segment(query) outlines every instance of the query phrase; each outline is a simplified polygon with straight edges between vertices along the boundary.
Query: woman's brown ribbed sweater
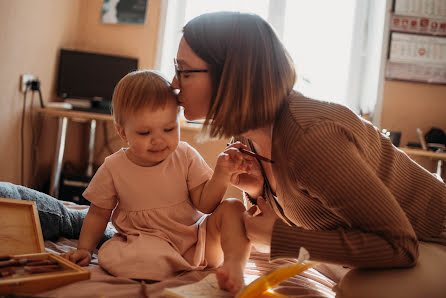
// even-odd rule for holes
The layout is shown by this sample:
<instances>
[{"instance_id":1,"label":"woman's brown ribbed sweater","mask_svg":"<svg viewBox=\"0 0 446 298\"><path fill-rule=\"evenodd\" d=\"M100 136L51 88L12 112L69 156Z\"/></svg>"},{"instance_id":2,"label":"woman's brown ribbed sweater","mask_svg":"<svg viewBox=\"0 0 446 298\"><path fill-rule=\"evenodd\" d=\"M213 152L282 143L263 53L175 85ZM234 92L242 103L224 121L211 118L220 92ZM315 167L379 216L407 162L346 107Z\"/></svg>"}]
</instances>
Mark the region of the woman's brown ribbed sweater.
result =
<instances>
[{"instance_id":1,"label":"woman's brown ribbed sweater","mask_svg":"<svg viewBox=\"0 0 446 298\"><path fill-rule=\"evenodd\" d=\"M286 257L297 257L300 246L305 247L309 251L312 260L345 265L353 267L403 267L415 265L418 255L418 241L441 233L443 221L446 215L446 185L440 181L398 149L369 122L364 120L343 105L309 99L294 91L279 113L274 124L272 142L273 171L277 182L276 199L269 193L267 197L273 208L284 221L276 221L273 232L271 246L271 259Z\"/></svg>"}]
</instances>

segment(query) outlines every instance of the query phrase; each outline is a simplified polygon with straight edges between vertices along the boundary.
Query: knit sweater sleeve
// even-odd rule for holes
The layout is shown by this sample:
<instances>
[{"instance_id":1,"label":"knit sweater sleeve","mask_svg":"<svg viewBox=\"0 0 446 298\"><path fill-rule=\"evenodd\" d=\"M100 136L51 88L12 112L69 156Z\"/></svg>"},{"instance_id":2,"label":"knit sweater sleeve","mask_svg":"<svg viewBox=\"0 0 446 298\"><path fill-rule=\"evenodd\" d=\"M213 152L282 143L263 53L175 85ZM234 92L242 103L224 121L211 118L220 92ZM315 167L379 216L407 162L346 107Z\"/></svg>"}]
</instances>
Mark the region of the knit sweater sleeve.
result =
<instances>
[{"instance_id":1,"label":"knit sweater sleeve","mask_svg":"<svg viewBox=\"0 0 446 298\"><path fill-rule=\"evenodd\" d=\"M296 257L301 246L305 247L310 252L311 260L340 264L352 267L362 267L377 268L414 266L418 257L418 242L414 231L406 215L382 180L365 160L364 152L355 140L355 136L347 129L330 121L324 121L307 129L296 146L288 151L289 177L305 187L311 197L320 202L324 208L328 208L341 222L327 229L306 229L298 226L290 226L279 220L275 222L271 243L271 259ZM290 215L294 210L286 210Z\"/></svg>"}]
</instances>

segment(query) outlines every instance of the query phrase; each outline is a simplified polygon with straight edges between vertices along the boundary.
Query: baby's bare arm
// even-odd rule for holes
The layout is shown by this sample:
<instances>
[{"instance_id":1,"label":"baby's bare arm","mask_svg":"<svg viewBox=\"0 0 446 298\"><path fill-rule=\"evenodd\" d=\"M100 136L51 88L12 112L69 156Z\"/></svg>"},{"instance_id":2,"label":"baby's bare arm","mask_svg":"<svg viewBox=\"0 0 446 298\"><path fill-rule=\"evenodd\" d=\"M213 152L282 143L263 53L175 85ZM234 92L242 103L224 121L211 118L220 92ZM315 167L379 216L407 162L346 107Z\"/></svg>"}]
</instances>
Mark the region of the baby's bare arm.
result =
<instances>
[{"instance_id":1,"label":"baby's bare arm","mask_svg":"<svg viewBox=\"0 0 446 298\"><path fill-rule=\"evenodd\" d=\"M191 199L195 207L200 211L207 214L211 214L220 203L224 195L229 184L230 176L217 174L214 171L214 175L207 181L196 187L190 191Z\"/></svg>"},{"instance_id":2,"label":"baby's bare arm","mask_svg":"<svg viewBox=\"0 0 446 298\"><path fill-rule=\"evenodd\" d=\"M85 249L92 252L99 242L104 233L112 212L112 209L105 209L97 206L92 203L83 224L79 240L78 249Z\"/></svg>"},{"instance_id":3,"label":"baby's bare arm","mask_svg":"<svg viewBox=\"0 0 446 298\"><path fill-rule=\"evenodd\" d=\"M101 238L105 230L109 220L112 210L113 209L107 209L101 208L93 204L91 204L90 208L84 221L82 227L77 250L71 251L62 255L64 257L75 263L77 263L82 266L86 266L90 263L91 257L92 252L97 245Z\"/></svg>"},{"instance_id":4,"label":"baby's bare arm","mask_svg":"<svg viewBox=\"0 0 446 298\"><path fill-rule=\"evenodd\" d=\"M243 156L237 148L231 147L227 147L224 152L219 155L213 175L209 180L197 187L191 190L190 191L192 201L195 207L202 212L207 214L212 213L222 200L233 175L238 175L249 172L249 164L251 164L254 158L247 156Z\"/></svg>"}]
</instances>

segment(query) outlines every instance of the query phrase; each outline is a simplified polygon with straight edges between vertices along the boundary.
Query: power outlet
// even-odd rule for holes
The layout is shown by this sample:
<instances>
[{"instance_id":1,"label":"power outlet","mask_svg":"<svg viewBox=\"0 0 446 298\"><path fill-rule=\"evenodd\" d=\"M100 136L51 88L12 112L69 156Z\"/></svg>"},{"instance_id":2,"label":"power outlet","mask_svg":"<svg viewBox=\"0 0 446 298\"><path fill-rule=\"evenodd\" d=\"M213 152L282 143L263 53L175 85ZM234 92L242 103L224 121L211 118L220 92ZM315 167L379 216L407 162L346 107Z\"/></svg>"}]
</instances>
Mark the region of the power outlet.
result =
<instances>
[{"instance_id":1,"label":"power outlet","mask_svg":"<svg viewBox=\"0 0 446 298\"><path fill-rule=\"evenodd\" d=\"M20 86L20 90L23 94L26 91L27 85L30 82L34 80L35 80L35 76L31 74L23 74L22 76L21 74L21 78L20 82L21 82Z\"/></svg>"}]
</instances>

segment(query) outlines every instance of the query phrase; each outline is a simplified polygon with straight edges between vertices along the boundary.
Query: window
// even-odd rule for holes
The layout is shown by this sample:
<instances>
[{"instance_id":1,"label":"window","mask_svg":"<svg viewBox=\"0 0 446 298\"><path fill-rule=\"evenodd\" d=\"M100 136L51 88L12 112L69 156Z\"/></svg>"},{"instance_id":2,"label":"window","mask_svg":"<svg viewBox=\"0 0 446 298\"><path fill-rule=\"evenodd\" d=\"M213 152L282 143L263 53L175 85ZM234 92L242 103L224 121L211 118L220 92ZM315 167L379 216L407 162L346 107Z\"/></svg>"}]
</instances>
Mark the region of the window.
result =
<instances>
[{"instance_id":1,"label":"window","mask_svg":"<svg viewBox=\"0 0 446 298\"><path fill-rule=\"evenodd\" d=\"M203 13L224 10L256 13L266 19L275 29L294 61L298 78L294 88L308 97L345 104L355 111L373 112L378 96L382 51L386 5L390 1L350 0L337 1L327 0L229 0L219 1L197 0L168 0L163 11L165 23L160 25L160 44L158 50L158 69L170 78L173 77L172 57L175 57L181 34L182 26L194 17ZM367 25L374 24L372 28Z\"/></svg>"},{"instance_id":2,"label":"window","mask_svg":"<svg viewBox=\"0 0 446 298\"><path fill-rule=\"evenodd\" d=\"M285 16L285 21L282 41L290 53L294 61L298 75L296 89L303 93L308 97L341 103L345 104L352 43L353 17L355 6L355 0L332 1L320 0L310 0L308 1L288 1Z\"/></svg>"}]
</instances>

